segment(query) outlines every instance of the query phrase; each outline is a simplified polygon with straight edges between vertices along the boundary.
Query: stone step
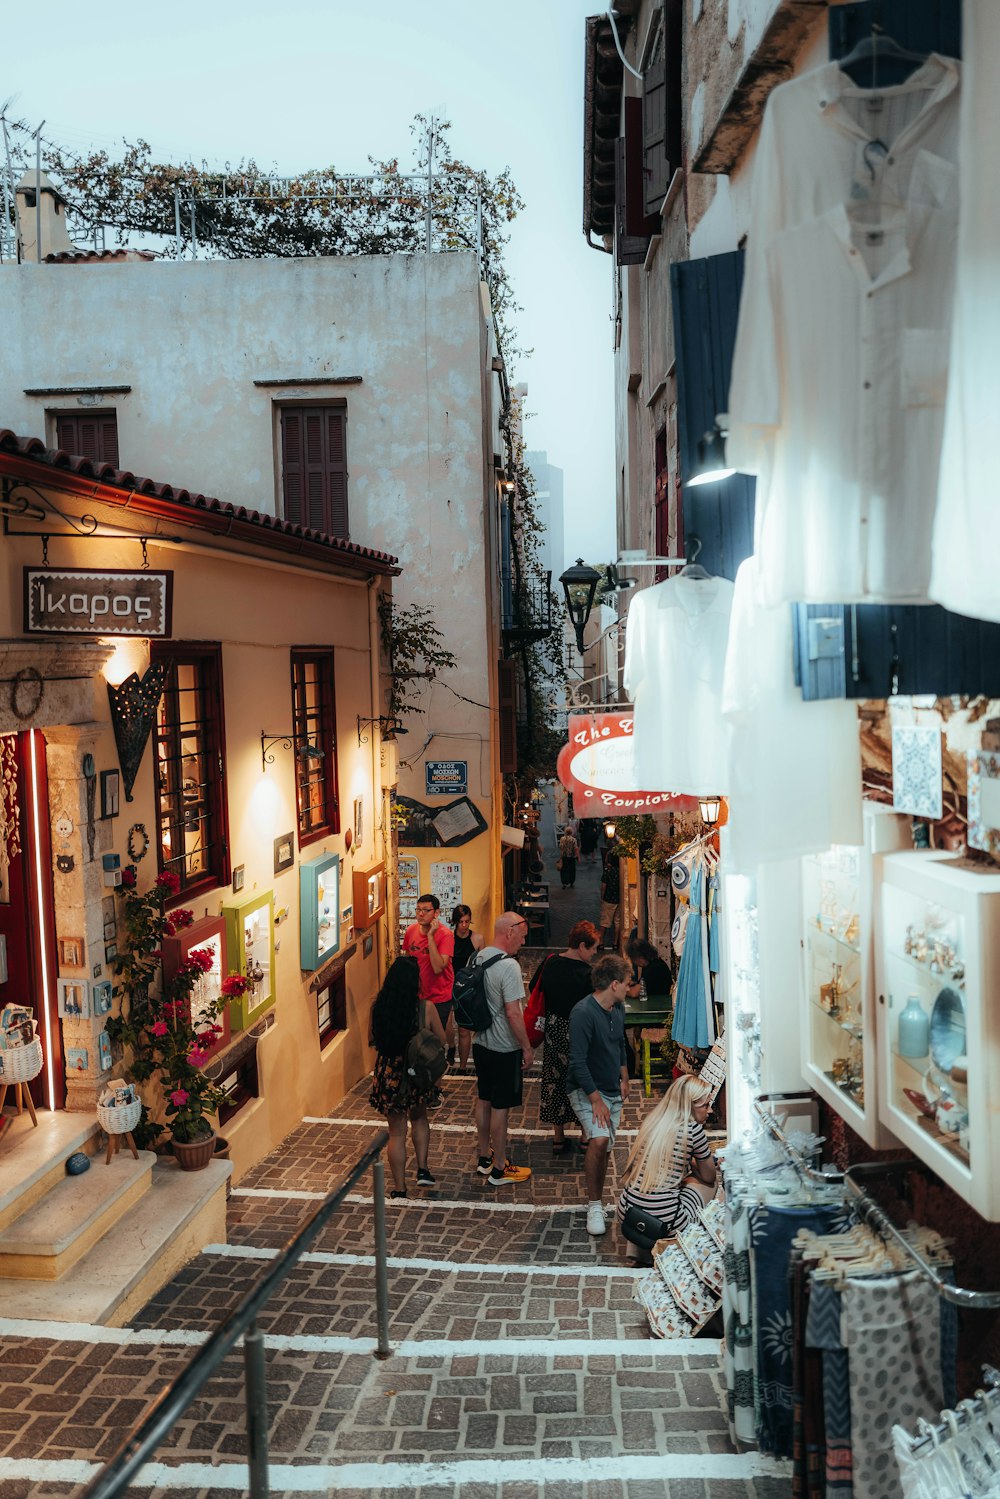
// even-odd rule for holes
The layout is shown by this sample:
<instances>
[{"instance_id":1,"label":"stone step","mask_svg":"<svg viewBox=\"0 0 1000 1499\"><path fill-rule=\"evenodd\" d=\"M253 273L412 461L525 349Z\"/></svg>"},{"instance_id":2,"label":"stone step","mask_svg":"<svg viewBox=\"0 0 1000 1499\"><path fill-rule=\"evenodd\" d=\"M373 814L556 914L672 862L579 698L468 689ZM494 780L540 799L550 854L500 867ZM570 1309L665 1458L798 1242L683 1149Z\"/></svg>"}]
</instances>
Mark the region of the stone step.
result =
<instances>
[{"instance_id":1,"label":"stone step","mask_svg":"<svg viewBox=\"0 0 1000 1499\"><path fill-rule=\"evenodd\" d=\"M122 1217L150 1189L155 1155L143 1150L135 1160L128 1150L116 1153L109 1164L96 1161L86 1173L78 1176L63 1175L44 1195L0 1233L0 1277L16 1279L56 1280L79 1261Z\"/></svg>"},{"instance_id":2,"label":"stone step","mask_svg":"<svg viewBox=\"0 0 1000 1499\"><path fill-rule=\"evenodd\" d=\"M82 1114L63 1111L37 1110L38 1127L33 1126L26 1111L17 1117L11 1107L3 1112L11 1121L0 1142L0 1230L5 1228L48 1192L50 1188L64 1178L66 1158L79 1150L93 1157L99 1148L101 1130L93 1113Z\"/></svg>"}]
</instances>

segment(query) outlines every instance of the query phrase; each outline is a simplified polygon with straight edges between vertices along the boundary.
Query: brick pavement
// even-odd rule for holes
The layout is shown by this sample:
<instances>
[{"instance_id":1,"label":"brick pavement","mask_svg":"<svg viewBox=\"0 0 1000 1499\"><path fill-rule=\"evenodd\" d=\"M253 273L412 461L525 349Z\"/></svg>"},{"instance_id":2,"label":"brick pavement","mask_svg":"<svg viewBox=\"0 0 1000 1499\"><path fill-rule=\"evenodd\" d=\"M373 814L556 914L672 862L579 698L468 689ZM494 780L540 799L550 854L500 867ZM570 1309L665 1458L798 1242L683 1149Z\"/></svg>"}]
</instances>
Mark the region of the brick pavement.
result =
<instances>
[{"instance_id":1,"label":"brick pavement","mask_svg":"<svg viewBox=\"0 0 1000 1499\"><path fill-rule=\"evenodd\" d=\"M717 1341L680 1355L649 1339L615 1233L596 1241L585 1234L581 1171L575 1158L553 1159L545 1136L514 1135L515 1155L535 1168L531 1181L498 1195L472 1171L472 1079L448 1078L443 1108L433 1116L431 1163L437 1186L387 1208L390 1256L391 1335L399 1352L382 1364L368 1352L374 1337L373 1283L372 1250L371 1208L352 1203L297 1266L260 1319L267 1336L272 1491L286 1496L323 1491L347 1499L406 1494L422 1499L725 1499L779 1499L791 1487L786 1476L757 1476L730 1449L717 1368ZM326 1193L373 1138L365 1083L337 1109L333 1122L306 1122L241 1182L230 1203L229 1249L198 1255L113 1341L98 1345L85 1327L56 1338L0 1336L0 1499L52 1499L74 1493L90 1471L60 1465L105 1460L151 1399L187 1362L192 1350L155 1341L210 1331L317 1205L287 1192ZM163 1443L150 1484L129 1494L191 1499L245 1492L242 1356L231 1356ZM529 1082L518 1124L537 1130L538 1085ZM620 1142L609 1175L609 1200L628 1145ZM635 1129L646 1101L632 1100L623 1127Z\"/></svg>"}]
</instances>

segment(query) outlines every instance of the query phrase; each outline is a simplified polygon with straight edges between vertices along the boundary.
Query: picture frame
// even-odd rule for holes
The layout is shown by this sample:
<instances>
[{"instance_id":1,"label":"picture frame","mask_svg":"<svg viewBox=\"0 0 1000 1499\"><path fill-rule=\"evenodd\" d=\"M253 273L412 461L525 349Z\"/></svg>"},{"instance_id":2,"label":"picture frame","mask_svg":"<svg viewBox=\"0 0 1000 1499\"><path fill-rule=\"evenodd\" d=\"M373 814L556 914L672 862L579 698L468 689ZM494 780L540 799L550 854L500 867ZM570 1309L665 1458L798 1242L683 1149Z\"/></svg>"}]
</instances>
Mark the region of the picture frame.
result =
<instances>
[{"instance_id":1,"label":"picture frame","mask_svg":"<svg viewBox=\"0 0 1000 1499\"><path fill-rule=\"evenodd\" d=\"M374 943L374 933L368 932L364 937L362 947L363 957L367 958L372 955Z\"/></svg>"},{"instance_id":2,"label":"picture frame","mask_svg":"<svg viewBox=\"0 0 1000 1499\"><path fill-rule=\"evenodd\" d=\"M361 848L364 838L364 796L360 795L354 799L353 810L353 821L354 841L356 848Z\"/></svg>"},{"instance_id":3,"label":"picture frame","mask_svg":"<svg viewBox=\"0 0 1000 1499\"><path fill-rule=\"evenodd\" d=\"M386 910L386 871L384 860L353 871L353 907L354 925L357 930L363 931L373 927Z\"/></svg>"},{"instance_id":4,"label":"picture frame","mask_svg":"<svg viewBox=\"0 0 1000 1499\"><path fill-rule=\"evenodd\" d=\"M274 874L276 875L292 867L295 861L295 847L294 832L290 831L274 840Z\"/></svg>"},{"instance_id":5,"label":"picture frame","mask_svg":"<svg viewBox=\"0 0 1000 1499\"><path fill-rule=\"evenodd\" d=\"M87 1048L81 1047L67 1047L65 1053L65 1062L67 1073L85 1073L89 1071L89 1052Z\"/></svg>"},{"instance_id":6,"label":"picture frame","mask_svg":"<svg viewBox=\"0 0 1000 1499\"><path fill-rule=\"evenodd\" d=\"M224 903L220 914L224 922L227 951L226 965L229 972L237 972L244 977L258 975L251 990L228 1006L232 1031L244 1030L274 1005L276 997L275 980L274 896L272 891L250 893L239 900Z\"/></svg>"},{"instance_id":7,"label":"picture frame","mask_svg":"<svg viewBox=\"0 0 1000 1499\"><path fill-rule=\"evenodd\" d=\"M207 974L202 974L192 990L189 1014L197 1028L199 1023L200 1007L218 998L223 980L230 973L228 932L226 920L220 916L204 918L162 940L162 961L164 980L169 984L193 951L209 951L214 959L212 968ZM198 1066L203 1067L230 1043L232 1036L231 1004L223 1011L215 1022L221 1027L221 1033L213 1043L200 1048L205 1053L205 1060Z\"/></svg>"},{"instance_id":8,"label":"picture frame","mask_svg":"<svg viewBox=\"0 0 1000 1499\"><path fill-rule=\"evenodd\" d=\"M58 1014L60 1018L74 1020L91 1018L90 983L83 978L59 978L57 982L58 990Z\"/></svg>"},{"instance_id":9,"label":"picture frame","mask_svg":"<svg viewBox=\"0 0 1000 1499\"><path fill-rule=\"evenodd\" d=\"M99 1057L99 1071L104 1072L110 1071L112 1067L112 1055L110 1038L107 1031L103 1030L98 1035Z\"/></svg>"},{"instance_id":10,"label":"picture frame","mask_svg":"<svg viewBox=\"0 0 1000 1499\"><path fill-rule=\"evenodd\" d=\"M328 853L300 863L300 968L312 972L341 948L340 913L340 859L338 853Z\"/></svg>"},{"instance_id":11,"label":"picture frame","mask_svg":"<svg viewBox=\"0 0 1000 1499\"><path fill-rule=\"evenodd\" d=\"M985 751L968 753L968 845L995 856L1000 855L1000 753Z\"/></svg>"},{"instance_id":12,"label":"picture frame","mask_svg":"<svg viewBox=\"0 0 1000 1499\"><path fill-rule=\"evenodd\" d=\"M104 948L105 958L105 963L110 963L118 957L116 941L107 941Z\"/></svg>"},{"instance_id":13,"label":"picture frame","mask_svg":"<svg viewBox=\"0 0 1000 1499\"><path fill-rule=\"evenodd\" d=\"M91 992L93 1015L102 1016L111 1012L113 992L111 982L105 981L93 984Z\"/></svg>"},{"instance_id":14,"label":"picture frame","mask_svg":"<svg viewBox=\"0 0 1000 1499\"><path fill-rule=\"evenodd\" d=\"M64 970L75 973L82 972L85 966L85 943L82 937L63 936L58 938L58 966L60 971Z\"/></svg>"},{"instance_id":15,"label":"picture frame","mask_svg":"<svg viewBox=\"0 0 1000 1499\"><path fill-rule=\"evenodd\" d=\"M120 808L120 772L116 770L105 770L100 773L100 798L101 806L100 817L102 821L118 817Z\"/></svg>"},{"instance_id":16,"label":"picture frame","mask_svg":"<svg viewBox=\"0 0 1000 1499\"><path fill-rule=\"evenodd\" d=\"M245 865L242 864L233 868L232 875L232 890L234 894L239 893L244 890L245 878Z\"/></svg>"}]
</instances>

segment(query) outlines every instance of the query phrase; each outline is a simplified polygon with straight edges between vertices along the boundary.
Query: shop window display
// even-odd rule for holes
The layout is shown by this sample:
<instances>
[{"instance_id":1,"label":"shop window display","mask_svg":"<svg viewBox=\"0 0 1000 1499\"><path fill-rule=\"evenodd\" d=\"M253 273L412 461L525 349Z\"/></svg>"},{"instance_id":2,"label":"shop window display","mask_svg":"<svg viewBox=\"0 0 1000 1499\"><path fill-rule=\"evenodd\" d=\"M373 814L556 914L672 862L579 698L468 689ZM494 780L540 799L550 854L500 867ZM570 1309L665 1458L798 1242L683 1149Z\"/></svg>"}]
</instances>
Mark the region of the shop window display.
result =
<instances>
[{"instance_id":1,"label":"shop window display","mask_svg":"<svg viewBox=\"0 0 1000 1499\"><path fill-rule=\"evenodd\" d=\"M233 1000L230 1009L233 1030L244 1030L275 1003L274 964L274 901L272 892L251 895L240 901L222 905L222 915L225 921L229 968L239 972L249 983L245 994Z\"/></svg>"}]
</instances>

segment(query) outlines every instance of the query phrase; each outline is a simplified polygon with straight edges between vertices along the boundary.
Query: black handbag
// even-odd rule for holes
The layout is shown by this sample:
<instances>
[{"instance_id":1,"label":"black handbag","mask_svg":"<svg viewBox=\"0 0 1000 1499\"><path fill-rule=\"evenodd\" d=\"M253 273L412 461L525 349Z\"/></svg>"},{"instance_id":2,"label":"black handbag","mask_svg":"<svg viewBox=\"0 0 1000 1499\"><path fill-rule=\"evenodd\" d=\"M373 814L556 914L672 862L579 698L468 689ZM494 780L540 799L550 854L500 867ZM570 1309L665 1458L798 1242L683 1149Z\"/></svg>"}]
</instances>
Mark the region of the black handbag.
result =
<instances>
[{"instance_id":1,"label":"black handbag","mask_svg":"<svg viewBox=\"0 0 1000 1499\"><path fill-rule=\"evenodd\" d=\"M646 1251L652 1250L658 1241L672 1235L672 1229L661 1220L646 1210L630 1205L626 1210L621 1225L621 1232L629 1242Z\"/></svg>"}]
</instances>

